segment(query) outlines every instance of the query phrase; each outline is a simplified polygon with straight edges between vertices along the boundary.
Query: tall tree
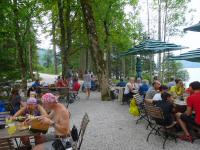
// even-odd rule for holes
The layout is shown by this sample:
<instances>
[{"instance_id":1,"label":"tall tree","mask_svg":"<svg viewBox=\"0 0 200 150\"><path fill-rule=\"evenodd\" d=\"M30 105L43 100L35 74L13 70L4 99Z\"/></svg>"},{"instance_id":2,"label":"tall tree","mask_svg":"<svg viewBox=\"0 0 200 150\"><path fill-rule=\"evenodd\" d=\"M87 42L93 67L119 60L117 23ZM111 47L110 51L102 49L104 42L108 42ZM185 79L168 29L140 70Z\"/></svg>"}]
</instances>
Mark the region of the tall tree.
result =
<instances>
[{"instance_id":1,"label":"tall tree","mask_svg":"<svg viewBox=\"0 0 200 150\"><path fill-rule=\"evenodd\" d=\"M65 75L67 70L67 51L65 41L66 43L66 35L65 31L66 33L64 22L64 1L62 0L57 0L58 9L59 17L60 33L60 45L61 53L62 69L62 75Z\"/></svg>"},{"instance_id":2,"label":"tall tree","mask_svg":"<svg viewBox=\"0 0 200 150\"><path fill-rule=\"evenodd\" d=\"M99 45L98 35L97 34L96 27L94 19L92 10L91 3L89 0L80 0L81 5L85 20L86 27L89 41L90 43L91 48L90 49L91 54L95 67L95 68L99 82L100 83L101 97L102 100L110 100L109 88L107 75L106 74L106 63L104 59L103 58L103 52Z\"/></svg>"}]
</instances>

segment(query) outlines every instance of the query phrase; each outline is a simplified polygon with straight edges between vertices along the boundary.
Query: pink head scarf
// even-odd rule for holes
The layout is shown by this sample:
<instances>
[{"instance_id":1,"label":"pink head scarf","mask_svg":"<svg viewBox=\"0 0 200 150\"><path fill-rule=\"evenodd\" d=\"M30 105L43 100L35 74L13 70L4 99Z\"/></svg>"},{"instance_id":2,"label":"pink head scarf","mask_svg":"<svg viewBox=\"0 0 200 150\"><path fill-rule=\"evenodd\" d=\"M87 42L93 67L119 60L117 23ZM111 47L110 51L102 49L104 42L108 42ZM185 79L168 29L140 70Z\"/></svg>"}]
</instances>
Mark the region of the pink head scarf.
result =
<instances>
[{"instance_id":1,"label":"pink head scarf","mask_svg":"<svg viewBox=\"0 0 200 150\"><path fill-rule=\"evenodd\" d=\"M32 97L31 96L28 100L27 98L27 104L37 104L37 99Z\"/></svg>"},{"instance_id":2,"label":"pink head scarf","mask_svg":"<svg viewBox=\"0 0 200 150\"><path fill-rule=\"evenodd\" d=\"M42 98L42 102L45 103L54 103L59 101L57 99L59 98L55 96L51 93L47 93L43 95Z\"/></svg>"}]
</instances>

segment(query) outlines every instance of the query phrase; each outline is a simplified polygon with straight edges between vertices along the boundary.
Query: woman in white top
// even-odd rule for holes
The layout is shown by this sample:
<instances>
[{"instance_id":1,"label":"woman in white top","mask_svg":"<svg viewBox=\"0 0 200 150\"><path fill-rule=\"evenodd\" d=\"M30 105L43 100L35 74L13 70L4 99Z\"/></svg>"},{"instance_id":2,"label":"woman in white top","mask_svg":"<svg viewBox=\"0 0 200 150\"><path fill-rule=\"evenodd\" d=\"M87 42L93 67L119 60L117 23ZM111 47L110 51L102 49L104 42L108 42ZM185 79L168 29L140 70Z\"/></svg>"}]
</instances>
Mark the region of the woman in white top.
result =
<instances>
[{"instance_id":1,"label":"woman in white top","mask_svg":"<svg viewBox=\"0 0 200 150\"><path fill-rule=\"evenodd\" d=\"M135 82L133 81L135 81L133 77L130 77L129 82L126 84L124 93L124 97L123 102L125 102L125 101L129 102L130 99L134 97L132 96L136 93L134 93L135 89Z\"/></svg>"}]
</instances>

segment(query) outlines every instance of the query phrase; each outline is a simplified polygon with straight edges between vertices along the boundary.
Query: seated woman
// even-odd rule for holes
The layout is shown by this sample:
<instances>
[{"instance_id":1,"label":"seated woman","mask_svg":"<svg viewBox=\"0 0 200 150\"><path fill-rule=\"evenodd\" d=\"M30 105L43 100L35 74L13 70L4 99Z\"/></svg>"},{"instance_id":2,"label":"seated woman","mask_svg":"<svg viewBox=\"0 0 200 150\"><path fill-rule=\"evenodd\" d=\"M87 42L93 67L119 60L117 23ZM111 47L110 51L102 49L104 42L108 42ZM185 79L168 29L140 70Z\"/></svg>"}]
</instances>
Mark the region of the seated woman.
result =
<instances>
[{"instance_id":1,"label":"seated woman","mask_svg":"<svg viewBox=\"0 0 200 150\"><path fill-rule=\"evenodd\" d=\"M32 97L28 99L27 102L26 106L22 107L19 111L15 113L15 115L11 117L11 119L16 120L16 117L20 116L24 116L31 115L36 116L47 115L46 111L45 110L42 106L37 103L37 99L36 99ZM22 143L25 145L30 145L29 137L25 137L21 138ZM38 136L35 136L35 143L37 144L43 142L44 142L44 141L40 135L36 135ZM26 122L27 121L23 122L26 123Z\"/></svg>"},{"instance_id":2,"label":"seated woman","mask_svg":"<svg viewBox=\"0 0 200 150\"><path fill-rule=\"evenodd\" d=\"M30 87L27 92L27 97L31 97L31 93L34 92L36 93L36 88L34 87ZM35 96L36 98L36 95Z\"/></svg>"},{"instance_id":3,"label":"seated woman","mask_svg":"<svg viewBox=\"0 0 200 150\"><path fill-rule=\"evenodd\" d=\"M134 93L135 91L135 87L134 78L132 77L130 77L129 82L126 84L124 94L123 103L125 101L130 102L128 101L134 97L132 96L136 93Z\"/></svg>"},{"instance_id":4,"label":"seated woman","mask_svg":"<svg viewBox=\"0 0 200 150\"><path fill-rule=\"evenodd\" d=\"M169 93L170 91L170 95L171 93L173 97L176 98L178 96L183 96L183 94L185 91L184 85L182 80L181 79L177 79L175 80L176 84L176 85L171 87Z\"/></svg>"},{"instance_id":5,"label":"seated woman","mask_svg":"<svg viewBox=\"0 0 200 150\"><path fill-rule=\"evenodd\" d=\"M12 104L14 111L13 109L13 113L12 111L11 114L15 114L20 108L21 106L25 106L25 102L24 104L21 97L19 94L19 90L18 89L14 89L11 91L11 95L9 101L10 99L11 106Z\"/></svg>"}]
</instances>

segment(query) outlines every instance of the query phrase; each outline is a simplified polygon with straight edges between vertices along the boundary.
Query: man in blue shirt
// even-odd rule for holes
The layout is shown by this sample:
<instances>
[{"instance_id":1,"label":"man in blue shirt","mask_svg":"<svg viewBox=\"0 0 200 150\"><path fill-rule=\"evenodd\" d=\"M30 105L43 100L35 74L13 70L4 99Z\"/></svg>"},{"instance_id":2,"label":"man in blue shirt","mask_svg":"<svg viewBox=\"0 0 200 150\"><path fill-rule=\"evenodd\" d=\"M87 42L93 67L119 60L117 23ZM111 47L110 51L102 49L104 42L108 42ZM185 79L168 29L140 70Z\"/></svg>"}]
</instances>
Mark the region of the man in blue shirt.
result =
<instances>
[{"instance_id":1,"label":"man in blue shirt","mask_svg":"<svg viewBox=\"0 0 200 150\"><path fill-rule=\"evenodd\" d=\"M32 87L36 87L36 88L41 86L39 79L37 79L32 85Z\"/></svg>"},{"instance_id":2,"label":"man in blue shirt","mask_svg":"<svg viewBox=\"0 0 200 150\"><path fill-rule=\"evenodd\" d=\"M116 86L123 87L127 86L126 85L126 81L125 83L121 77L119 84L118 82Z\"/></svg>"},{"instance_id":3,"label":"man in blue shirt","mask_svg":"<svg viewBox=\"0 0 200 150\"><path fill-rule=\"evenodd\" d=\"M41 88L40 90L41 85L39 79L38 79L32 84L32 88L33 86L36 90L36 92L39 96L41 93Z\"/></svg>"}]
</instances>

